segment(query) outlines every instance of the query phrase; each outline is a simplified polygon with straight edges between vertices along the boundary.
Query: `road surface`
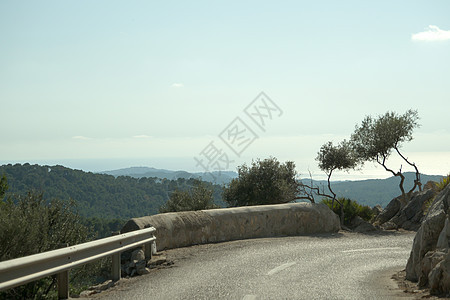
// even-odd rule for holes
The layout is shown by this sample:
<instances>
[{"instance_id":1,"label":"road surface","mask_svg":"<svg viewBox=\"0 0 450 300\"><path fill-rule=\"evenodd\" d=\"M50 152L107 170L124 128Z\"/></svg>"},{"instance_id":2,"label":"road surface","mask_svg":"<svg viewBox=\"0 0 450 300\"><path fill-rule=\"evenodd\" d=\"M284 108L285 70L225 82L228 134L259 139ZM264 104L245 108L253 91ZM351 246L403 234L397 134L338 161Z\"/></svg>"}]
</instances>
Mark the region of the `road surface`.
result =
<instances>
[{"instance_id":1,"label":"road surface","mask_svg":"<svg viewBox=\"0 0 450 300\"><path fill-rule=\"evenodd\" d=\"M391 232L381 234L369 235L350 233L340 233L326 235L255 239L189 247L165 251L164 255L175 263L170 268L155 270L147 275L125 280L116 287L91 297L105 299L243 299L247 300L258 299L409 299L407 295L396 289L396 284L389 278L397 271L404 269L412 246L414 233Z\"/></svg>"}]
</instances>

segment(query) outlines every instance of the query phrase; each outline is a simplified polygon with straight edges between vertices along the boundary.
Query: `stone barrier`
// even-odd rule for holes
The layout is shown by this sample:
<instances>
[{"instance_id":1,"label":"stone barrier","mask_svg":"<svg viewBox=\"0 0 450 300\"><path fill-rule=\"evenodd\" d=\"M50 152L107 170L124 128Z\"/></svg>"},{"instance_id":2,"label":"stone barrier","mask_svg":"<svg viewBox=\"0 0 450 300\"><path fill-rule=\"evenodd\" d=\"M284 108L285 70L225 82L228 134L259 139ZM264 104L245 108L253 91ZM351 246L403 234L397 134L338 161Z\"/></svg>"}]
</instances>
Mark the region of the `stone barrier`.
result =
<instances>
[{"instance_id":1,"label":"stone barrier","mask_svg":"<svg viewBox=\"0 0 450 300\"><path fill-rule=\"evenodd\" d=\"M124 233L152 226L156 228L157 250L169 249L207 243L220 242L243 239L269 237L304 235L337 232L340 228L339 217L323 204L299 203L291 203L287 204L252 206L171 213L167 213L131 219L124 226L120 232Z\"/></svg>"}]
</instances>

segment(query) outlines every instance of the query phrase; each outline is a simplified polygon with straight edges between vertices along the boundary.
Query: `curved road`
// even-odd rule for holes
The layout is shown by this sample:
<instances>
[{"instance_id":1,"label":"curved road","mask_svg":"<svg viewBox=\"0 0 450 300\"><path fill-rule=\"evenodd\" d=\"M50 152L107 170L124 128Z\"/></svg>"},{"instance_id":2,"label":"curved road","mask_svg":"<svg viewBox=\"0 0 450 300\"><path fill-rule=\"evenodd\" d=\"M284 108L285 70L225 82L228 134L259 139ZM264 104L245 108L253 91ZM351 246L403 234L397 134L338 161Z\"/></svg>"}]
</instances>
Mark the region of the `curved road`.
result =
<instances>
[{"instance_id":1,"label":"curved road","mask_svg":"<svg viewBox=\"0 0 450 300\"><path fill-rule=\"evenodd\" d=\"M396 284L389 278L397 271L404 269L412 246L414 233L391 232L381 234L369 235L350 233L341 233L329 235L255 239L189 247L164 251L167 258L174 261L172 268L154 270L148 275L125 280L115 287L91 298L116 299L257 299L408 299L407 295L396 289Z\"/></svg>"}]
</instances>

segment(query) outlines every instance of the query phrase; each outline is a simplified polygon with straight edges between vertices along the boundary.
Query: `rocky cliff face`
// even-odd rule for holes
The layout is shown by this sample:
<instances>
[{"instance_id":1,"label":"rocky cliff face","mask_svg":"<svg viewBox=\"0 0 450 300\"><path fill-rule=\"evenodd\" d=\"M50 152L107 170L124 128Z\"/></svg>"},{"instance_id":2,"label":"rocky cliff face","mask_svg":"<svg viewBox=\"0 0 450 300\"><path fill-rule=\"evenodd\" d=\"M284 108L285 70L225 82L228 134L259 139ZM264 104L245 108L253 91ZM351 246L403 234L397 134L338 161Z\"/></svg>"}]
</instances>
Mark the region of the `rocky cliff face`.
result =
<instances>
[{"instance_id":1,"label":"rocky cliff face","mask_svg":"<svg viewBox=\"0 0 450 300\"><path fill-rule=\"evenodd\" d=\"M417 231L421 225L425 217L426 203L437 195L433 185L428 183L425 186L423 191L413 193L410 201L404 206L400 203L401 196L394 198L376 218L373 225L379 226L383 229L387 230L403 228L403 229L408 230Z\"/></svg>"},{"instance_id":2,"label":"rocky cliff face","mask_svg":"<svg viewBox=\"0 0 450 300\"><path fill-rule=\"evenodd\" d=\"M450 255L449 251L450 245L450 215L450 184L447 187L435 197L425 217L418 230L413 243L413 247L406 267L406 279L413 281L418 281L420 287L429 287L432 294L450 294Z\"/></svg>"}]
</instances>

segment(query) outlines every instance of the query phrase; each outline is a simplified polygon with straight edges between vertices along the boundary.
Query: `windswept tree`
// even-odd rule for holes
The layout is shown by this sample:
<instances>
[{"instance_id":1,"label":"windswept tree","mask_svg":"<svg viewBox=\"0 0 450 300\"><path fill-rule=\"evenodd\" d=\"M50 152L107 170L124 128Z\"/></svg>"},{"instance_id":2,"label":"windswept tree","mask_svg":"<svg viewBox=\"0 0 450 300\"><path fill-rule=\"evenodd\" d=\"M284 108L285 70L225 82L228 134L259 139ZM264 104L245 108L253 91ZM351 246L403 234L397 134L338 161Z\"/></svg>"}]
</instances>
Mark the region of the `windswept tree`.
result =
<instances>
[{"instance_id":1,"label":"windswept tree","mask_svg":"<svg viewBox=\"0 0 450 300\"><path fill-rule=\"evenodd\" d=\"M345 140L334 146L332 142L328 142L321 146L316 159L318 163L319 168L326 173L327 177L328 190L331 192L332 196L324 193L319 193L319 195L328 197L332 199L332 209L334 205L335 200L340 206L340 214L341 226L344 222L344 206L342 202L336 198L336 193L332 190L331 183L331 177L334 171L339 170L347 170L354 169L358 164L358 160L356 156L353 151L353 149L348 141Z\"/></svg>"},{"instance_id":2,"label":"windswept tree","mask_svg":"<svg viewBox=\"0 0 450 300\"><path fill-rule=\"evenodd\" d=\"M224 188L223 199L231 206L242 206L287 203L296 200L298 184L296 178L295 164L289 160L284 164L279 162L276 158L271 157L267 159L253 161L250 167L245 164L238 167L238 178L232 180L228 186Z\"/></svg>"},{"instance_id":3,"label":"windswept tree","mask_svg":"<svg viewBox=\"0 0 450 300\"><path fill-rule=\"evenodd\" d=\"M377 163L393 175L401 178L399 185L401 191L404 204L408 202L412 193L417 187L421 190L420 173L415 163L410 161L407 157L402 154L400 150L404 142L410 142L413 138L412 133L415 128L419 127L418 120L419 118L416 110L408 110L405 114L399 115L394 112L388 112L381 116L374 118L367 116L362 122L360 126L357 125L354 132L351 137L351 142L354 149L361 161L373 161ZM402 172L402 165L397 172L387 166L387 161L394 150L404 161L415 169L416 175L413 187L406 193L403 186L405 178Z\"/></svg>"}]
</instances>

